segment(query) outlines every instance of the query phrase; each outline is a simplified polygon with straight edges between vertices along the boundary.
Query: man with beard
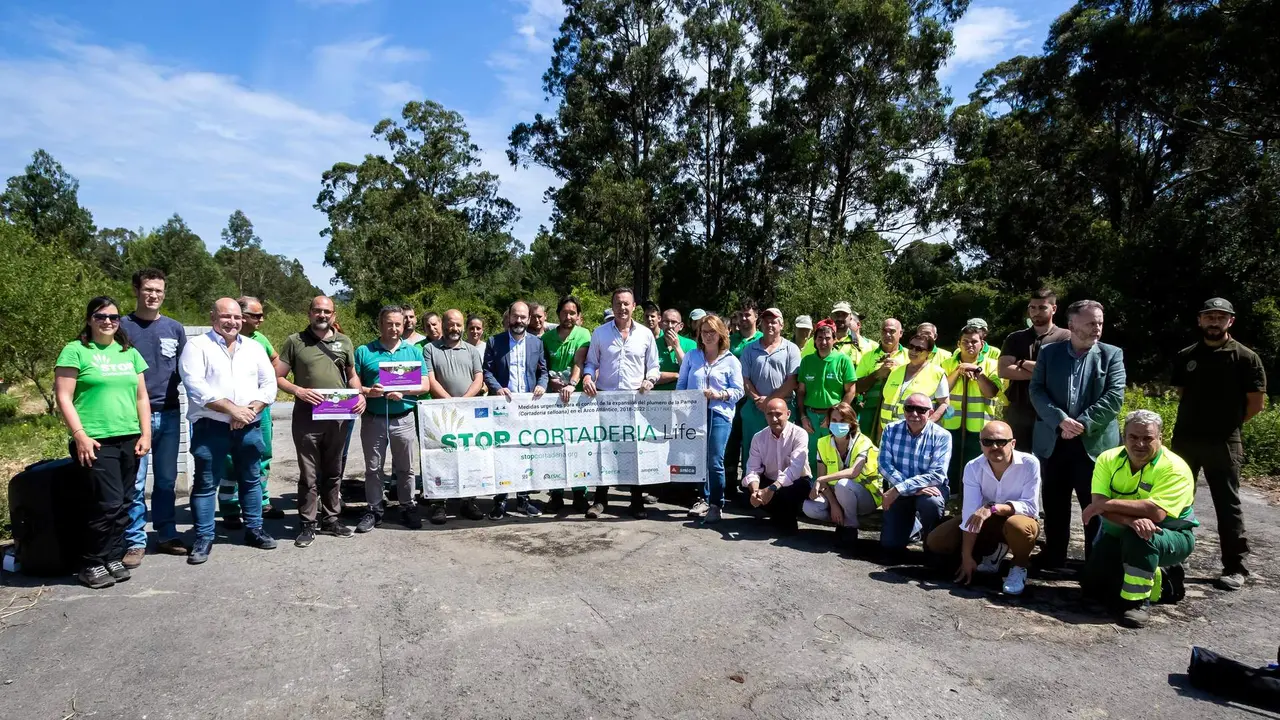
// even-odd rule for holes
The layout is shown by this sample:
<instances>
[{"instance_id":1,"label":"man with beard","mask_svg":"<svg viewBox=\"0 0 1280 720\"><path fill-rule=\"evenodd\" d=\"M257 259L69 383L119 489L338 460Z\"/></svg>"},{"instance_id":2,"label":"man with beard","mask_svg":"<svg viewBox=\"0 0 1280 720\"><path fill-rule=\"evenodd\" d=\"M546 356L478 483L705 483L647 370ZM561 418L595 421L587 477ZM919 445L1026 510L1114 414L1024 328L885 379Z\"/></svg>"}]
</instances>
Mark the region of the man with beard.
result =
<instances>
[{"instance_id":1,"label":"man with beard","mask_svg":"<svg viewBox=\"0 0 1280 720\"><path fill-rule=\"evenodd\" d=\"M656 303L652 301L647 301L643 303L644 315L644 322L645 326L653 335L655 339L660 337L662 333L662 312L660 306Z\"/></svg>"},{"instance_id":2,"label":"man with beard","mask_svg":"<svg viewBox=\"0 0 1280 720\"><path fill-rule=\"evenodd\" d=\"M481 355L477 348L463 340L466 318L460 310L450 309L444 313L444 337L425 346L425 358L431 370L429 378L431 398L436 399L467 398L480 396L484 386ZM459 516L471 520L479 520L484 518L473 497L460 499ZM447 521L446 502L437 500L431 503L428 520L433 524L440 525Z\"/></svg>"},{"instance_id":3,"label":"man with beard","mask_svg":"<svg viewBox=\"0 0 1280 720\"><path fill-rule=\"evenodd\" d=\"M417 332L417 322L415 309L408 305L402 306L404 322L402 341L414 345L421 346L430 340L427 336Z\"/></svg>"},{"instance_id":4,"label":"man with beard","mask_svg":"<svg viewBox=\"0 0 1280 720\"><path fill-rule=\"evenodd\" d=\"M1026 307L1031 326L1009 334L1004 343L998 363L998 377L1006 381L1005 394L1008 403L1004 419L1010 426L1019 446L1025 450L1032 449L1033 432L1037 417L1029 393L1030 380L1042 347L1070 339L1070 332L1053 324L1057 300L1054 290L1043 288L1032 293Z\"/></svg>"},{"instance_id":5,"label":"man with beard","mask_svg":"<svg viewBox=\"0 0 1280 720\"><path fill-rule=\"evenodd\" d=\"M531 393L534 400L541 398L547 388L549 377L542 341L528 333L529 304L518 300L507 311L507 332L492 337L487 345L483 361L484 379L491 395L501 396L508 402L513 402L513 395ZM516 510L528 517L536 517L542 514L537 505L529 500L529 492L517 492ZM496 494L488 517L492 520L499 520L506 516L507 493Z\"/></svg>"},{"instance_id":6,"label":"man with beard","mask_svg":"<svg viewBox=\"0 0 1280 720\"><path fill-rule=\"evenodd\" d=\"M1070 503L1073 490L1082 509L1089 506L1095 462L1100 454L1121 444L1117 418L1124 399L1126 374L1122 349L1100 342L1104 324L1103 306L1095 300L1080 300L1068 307L1069 341L1048 345L1042 349L1031 380L1029 393L1038 417L1033 436L1033 452L1042 461L1042 491L1046 547L1035 560L1040 570L1060 569L1067 559L1072 518ZM1085 517L1085 554L1088 559L1100 523L1100 519Z\"/></svg>"},{"instance_id":7,"label":"man with beard","mask_svg":"<svg viewBox=\"0 0 1280 720\"><path fill-rule=\"evenodd\" d=\"M339 520L343 453L351 421L315 420L311 409L325 400L321 390L347 388L359 391L362 387L355 367L355 350L351 340L333 327L334 302L326 296L316 296L308 310L309 324L307 328L288 337L282 347L276 367L279 388L296 397L292 418L292 432L299 467L298 500L301 528L294 545L305 548L313 542L317 531L317 512L319 508L319 532L337 537L352 537L353 531ZM363 395L359 395L354 412L359 415L366 408ZM292 372L293 380L286 379Z\"/></svg>"},{"instance_id":8,"label":"man with beard","mask_svg":"<svg viewBox=\"0 0 1280 720\"><path fill-rule=\"evenodd\" d=\"M1235 321L1234 309L1230 301L1214 297L1204 304L1198 319L1202 340L1180 352L1173 368L1172 384L1180 389L1180 401L1172 440L1174 449L1188 464L1194 479L1203 468L1217 515L1223 571L1214 585L1225 590L1239 590L1248 574L1244 559L1249 553L1239 493L1240 472L1243 454L1241 426L1264 408L1266 385L1265 370L1257 354L1234 339L1229 332Z\"/></svg>"}]
</instances>

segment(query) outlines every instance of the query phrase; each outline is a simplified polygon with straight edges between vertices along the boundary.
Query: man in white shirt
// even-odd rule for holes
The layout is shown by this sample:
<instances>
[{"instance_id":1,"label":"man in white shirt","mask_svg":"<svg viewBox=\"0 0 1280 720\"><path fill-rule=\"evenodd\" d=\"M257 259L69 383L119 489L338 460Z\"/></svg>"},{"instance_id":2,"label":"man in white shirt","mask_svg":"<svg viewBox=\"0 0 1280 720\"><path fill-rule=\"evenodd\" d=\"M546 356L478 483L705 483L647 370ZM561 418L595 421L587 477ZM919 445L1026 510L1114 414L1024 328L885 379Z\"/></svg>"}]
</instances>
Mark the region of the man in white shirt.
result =
<instances>
[{"instance_id":1,"label":"man in white shirt","mask_svg":"<svg viewBox=\"0 0 1280 720\"><path fill-rule=\"evenodd\" d=\"M190 497L196 537L188 559L188 564L201 564L207 560L213 543L216 494L223 473L227 472L226 458L232 458L232 471L238 483L247 545L263 549L274 549L277 542L262 530L261 455L265 451L259 415L276 399L276 373L263 347L259 343L239 337L243 319L239 303L229 297L216 301L210 316L212 331L188 341L181 355L179 370L188 395L188 420L191 426L191 452L195 461L194 485Z\"/></svg>"},{"instance_id":2,"label":"man in white shirt","mask_svg":"<svg viewBox=\"0 0 1280 720\"><path fill-rule=\"evenodd\" d=\"M628 288L618 288L612 295L612 320L593 330L582 379L583 391L590 397L595 397L599 391L637 391L643 393L652 390L660 376L660 366L655 338L648 328L632 319L635 302L633 292ZM647 518L642 486L631 486L630 514L637 519ZM606 511L608 487L597 487L595 502L585 515L590 519L597 518ZM572 393L561 390L562 399L567 403Z\"/></svg>"},{"instance_id":3,"label":"man in white shirt","mask_svg":"<svg viewBox=\"0 0 1280 720\"><path fill-rule=\"evenodd\" d=\"M931 552L948 557L960 553L960 567L955 580L969 584L975 571L996 573L1007 552L1013 551L1012 565L1003 585L1005 594L1018 595L1024 591L1030 559L1038 533L1038 497L1041 485L1040 462L1034 455L1016 450L1011 427L1002 421L991 421L980 433L982 455L965 464L963 476L963 504L961 516L940 524L927 538L927 547Z\"/></svg>"},{"instance_id":4,"label":"man in white shirt","mask_svg":"<svg viewBox=\"0 0 1280 720\"><path fill-rule=\"evenodd\" d=\"M808 434L801 426L789 422L789 410L785 400L776 398L768 401L765 407L766 428L755 434L751 440L746 470L742 485L747 489L752 507L764 507L774 523L783 534L795 533L798 528L798 516L804 502L810 494L811 480L808 459Z\"/></svg>"}]
</instances>

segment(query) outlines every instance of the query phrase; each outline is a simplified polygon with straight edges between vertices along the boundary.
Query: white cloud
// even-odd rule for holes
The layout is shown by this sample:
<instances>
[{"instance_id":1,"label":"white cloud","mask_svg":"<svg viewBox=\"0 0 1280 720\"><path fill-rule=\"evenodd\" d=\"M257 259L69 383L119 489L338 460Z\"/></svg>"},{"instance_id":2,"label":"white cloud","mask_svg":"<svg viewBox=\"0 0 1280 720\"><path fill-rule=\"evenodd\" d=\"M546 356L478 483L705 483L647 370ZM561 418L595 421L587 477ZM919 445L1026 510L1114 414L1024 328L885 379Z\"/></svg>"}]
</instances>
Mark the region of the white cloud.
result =
<instances>
[{"instance_id":1,"label":"white cloud","mask_svg":"<svg viewBox=\"0 0 1280 720\"><path fill-rule=\"evenodd\" d=\"M501 194L520 207L521 216L514 230L515 236L527 247L535 237L539 226L549 224L550 206L543 201L547 187L560 185L560 181L549 169L534 165L527 168L512 168L505 155L510 132L516 123L531 121L536 113L551 114L555 108L546 102L541 91L541 76L550 63L553 42L564 14L564 8L560 0L521 0L523 10L513 17L512 34L500 48L490 53L487 62L499 84L499 92L490 107L467 111L469 129L475 143L481 147L483 167L501 178Z\"/></svg>"},{"instance_id":2,"label":"white cloud","mask_svg":"<svg viewBox=\"0 0 1280 720\"><path fill-rule=\"evenodd\" d=\"M945 70L952 71L961 66L986 63L1005 59L1025 39L1024 32L1033 25L1008 7L994 6L978 6L970 8L956 24L953 31L955 48Z\"/></svg>"},{"instance_id":3,"label":"white cloud","mask_svg":"<svg viewBox=\"0 0 1280 720\"><path fill-rule=\"evenodd\" d=\"M312 97L321 98L336 107L347 108L364 101L385 99L384 85L396 84L389 77L403 70L402 66L426 62L430 57L426 51L389 43L386 36L344 41L317 47L312 52Z\"/></svg>"},{"instance_id":4,"label":"white cloud","mask_svg":"<svg viewBox=\"0 0 1280 720\"><path fill-rule=\"evenodd\" d=\"M242 209L253 220L269 251L301 258L312 280L324 288L332 272L322 266L325 243L318 233L327 223L313 207L323 171L339 160L356 161L377 147L369 137L372 123L339 113L321 112L278 95L249 88L237 77L166 66L140 52L58 39L45 56L26 59L0 58L0 166L6 175L20 172L36 148L45 148L81 181L81 202L92 210L99 227L153 228L177 211L213 250L219 243L219 232L234 209Z\"/></svg>"},{"instance_id":5,"label":"white cloud","mask_svg":"<svg viewBox=\"0 0 1280 720\"><path fill-rule=\"evenodd\" d=\"M359 162L366 154L386 149L369 134L379 117L397 117L404 101L427 97L408 73L427 58L424 52L396 45L383 36L327 45L312 52L312 91L301 99L253 87L244 78L167 64L141 50L97 44L62 26L53 25L33 31L48 44L39 54L19 59L0 55L0 178L20 172L36 148L45 148L81 181L80 201L93 212L98 227L155 228L176 212L203 238L212 252L220 243L220 231L233 211L240 208L251 218L268 251L300 258L314 283L327 288L333 271L323 266L325 217L314 208L322 173L338 161ZM546 108L536 88L550 57L549 51L531 51L514 25L506 62L496 54L489 62L503 82L488 107L460 108L481 151L482 168L500 176L502 193L522 210L514 235L527 247L551 212L542 195L557 179L544 168L512 169L505 155L511 126ZM557 21L531 10L524 15L540 18L536 38L548 38ZM344 60L363 69L340 72Z\"/></svg>"}]
</instances>

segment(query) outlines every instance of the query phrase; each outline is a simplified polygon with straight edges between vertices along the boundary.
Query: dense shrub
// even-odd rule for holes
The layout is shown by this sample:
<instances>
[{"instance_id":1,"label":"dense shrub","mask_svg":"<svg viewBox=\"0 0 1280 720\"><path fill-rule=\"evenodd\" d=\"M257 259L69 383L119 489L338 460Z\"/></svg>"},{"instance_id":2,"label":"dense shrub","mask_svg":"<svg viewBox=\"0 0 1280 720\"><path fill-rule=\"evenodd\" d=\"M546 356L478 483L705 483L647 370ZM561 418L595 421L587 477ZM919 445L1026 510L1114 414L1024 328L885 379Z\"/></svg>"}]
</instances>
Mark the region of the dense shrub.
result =
<instances>
[{"instance_id":1,"label":"dense shrub","mask_svg":"<svg viewBox=\"0 0 1280 720\"><path fill-rule=\"evenodd\" d=\"M1272 404L1245 425L1242 432L1246 462L1242 472L1245 477L1255 477L1280 475L1280 407ZM1122 415L1134 410L1145 409L1154 411L1161 415L1164 422L1164 438L1166 442L1170 440L1177 414L1178 398L1174 390L1131 386L1127 391Z\"/></svg>"}]
</instances>

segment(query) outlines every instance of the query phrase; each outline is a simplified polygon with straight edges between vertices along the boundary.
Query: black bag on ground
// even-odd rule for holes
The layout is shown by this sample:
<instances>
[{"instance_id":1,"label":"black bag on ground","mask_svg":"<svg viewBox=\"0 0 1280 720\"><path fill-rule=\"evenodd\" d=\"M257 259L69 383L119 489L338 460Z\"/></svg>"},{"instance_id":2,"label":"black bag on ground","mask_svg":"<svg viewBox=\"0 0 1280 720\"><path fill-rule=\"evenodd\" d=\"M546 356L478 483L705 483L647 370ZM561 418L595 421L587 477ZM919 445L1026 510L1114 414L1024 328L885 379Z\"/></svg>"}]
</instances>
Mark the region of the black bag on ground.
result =
<instances>
[{"instance_id":1,"label":"black bag on ground","mask_svg":"<svg viewBox=\"0 0 1280 720\"><path fill-rule=\"evenodd\" d=\"M76 571L81 549L83 526L83 505L80 497L83 468L71 457L43 461L29 466L10 480L8 488L12 531L15 544L15 554L24 574L46 576L68 574Z\"/></svg>"},{"instance_id":2,"label":"black bag on ground","mask_svg":"<svg viewBox=\"0 0 1280 720\"><path fill-rule=\"evenodd\" d=\"M1225 658L1204 648L1193 647L1188 672L1190 683L1197 688L1223 698L1274 711L1280 711L1280 670L1265 668L1251 668L1239 662Z\"/></svg>"}]
</instances>

